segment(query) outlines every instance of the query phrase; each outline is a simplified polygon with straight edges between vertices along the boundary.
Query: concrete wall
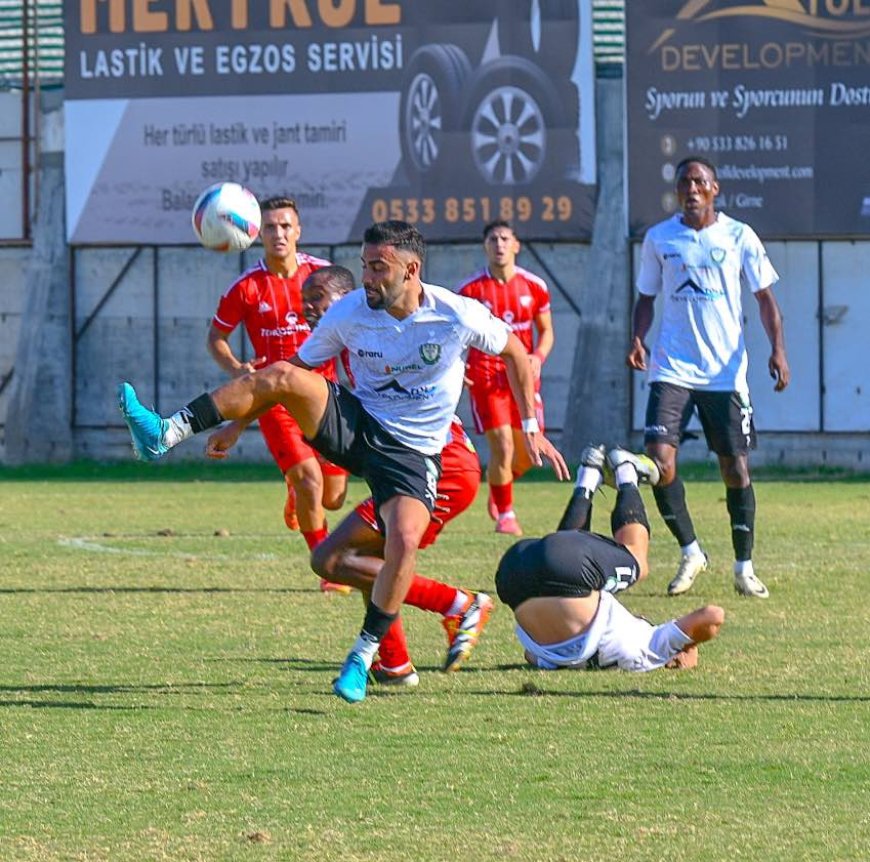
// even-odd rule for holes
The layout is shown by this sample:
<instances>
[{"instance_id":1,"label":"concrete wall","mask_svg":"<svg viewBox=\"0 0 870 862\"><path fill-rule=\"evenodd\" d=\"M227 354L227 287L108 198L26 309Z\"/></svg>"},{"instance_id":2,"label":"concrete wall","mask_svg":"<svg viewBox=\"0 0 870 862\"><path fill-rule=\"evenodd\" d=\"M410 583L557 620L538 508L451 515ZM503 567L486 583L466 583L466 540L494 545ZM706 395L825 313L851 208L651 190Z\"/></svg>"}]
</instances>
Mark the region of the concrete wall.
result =
<instances>
[{"instance_id":1,"label":"concrete wall","mask_svg":"<svg viewBox=\"0 0 870 862\"><path fill-rule=\"evenodd\" d=\"M218 255L199 248L66 248L63 242L60 106L57 100L44 106L41 193L33 247L0 247L0 387L0 462L13 463L81 458L107 460L129 457L128 438L115 406L114 388L120 379L133 380L144 399L167 412L225 379L205 351L206 328L221 292L258 254ZM622 87L619 80L600 80L598 86L599 204L592 242L525 245L519 261L550 281L557 344L544 370L543 391L551 435L573 461L587 440L602 439L639 445L646 394L644 381L625 368L636 251L624 238ZM800 465L823 464L870 469L870 408L861 353L863 322L870 319L870 292L862 290L864 274L870 269L870 242L770 243L769 253L782 278L777 294L784 313L793 384L787 392L775 396L766 373L767 343L751 296L745 302L751 365L750 380L762 444L753 461ZM427 281L453 286L482 263L482 248L476 236L466 244L431 246L424 274ZM358 245L307 248L359 273ZM244 436L236 458L268 459L258 432ZM195 443L171 452L170 458L200 458L202 448ZM702 443L686 446L685 457L699 460L709 457ZM238 351L249 350L238 333L235 344ZM459 413L468 420L467 401L463 398Z\"/></svg>"}]
</instances>

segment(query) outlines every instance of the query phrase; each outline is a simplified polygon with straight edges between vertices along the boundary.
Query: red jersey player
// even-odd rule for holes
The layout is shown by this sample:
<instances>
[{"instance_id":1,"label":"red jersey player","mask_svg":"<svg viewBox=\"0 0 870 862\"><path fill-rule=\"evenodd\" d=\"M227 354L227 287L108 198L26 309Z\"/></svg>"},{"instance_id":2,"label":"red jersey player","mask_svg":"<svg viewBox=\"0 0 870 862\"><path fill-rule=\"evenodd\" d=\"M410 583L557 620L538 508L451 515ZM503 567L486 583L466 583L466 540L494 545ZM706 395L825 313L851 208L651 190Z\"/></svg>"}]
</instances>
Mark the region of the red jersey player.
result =
<instances>
[{"instance_id":1,"label":"red jersey player","mask_svg":"<svg viewBox=\"0 0 870 862\"><path fill-rule=\"evenodd\" d=\"M488 266L465 281L459 288L459 293L482 302L494 315L507 323L526 348L536 383L537 423L543 429L543 404L539 393L541 368L553 346L554 336L547 284L540 278L515 264L520 244L509 221L497 220L484 227L484 245ZM513 508L513 479L522 475L531 466L523 446L521 420L509 387L503 360L472 349L467 360L467 380L476 432L485 434L490 450L487 475L490 490L489 513L496 521L496 532L523 535Z\"/></svg>"},{"instance_id":2,"label":"red jersey player","mask_svg":"<svg viewBox=\"0 0 870 862\"><path fill-rule=\"evenodd\" d=\"M307 276L316 270L329 265L328 261L297 251L301 229L296 202L289 197L274 197L261 202L262 221L260 235L264 250L264 258L239 277L222 296L208 334L208 350L219 366L236 378L264 365L291 358L311 332L302 312L301 286ZM259 417L260 428L271 454L284 475L288 488L285 521L290 529L300 529L310 548L320 541L327 532L324 509L338 509L344 503L347 473L323 461L305 441L297 423L283 406L277 405ZM235 355L228 338L239 324L244 324L257 358L244 362ZM322 369L325 376L334 378L334 364Z\"/></svg>"}]
</instances>

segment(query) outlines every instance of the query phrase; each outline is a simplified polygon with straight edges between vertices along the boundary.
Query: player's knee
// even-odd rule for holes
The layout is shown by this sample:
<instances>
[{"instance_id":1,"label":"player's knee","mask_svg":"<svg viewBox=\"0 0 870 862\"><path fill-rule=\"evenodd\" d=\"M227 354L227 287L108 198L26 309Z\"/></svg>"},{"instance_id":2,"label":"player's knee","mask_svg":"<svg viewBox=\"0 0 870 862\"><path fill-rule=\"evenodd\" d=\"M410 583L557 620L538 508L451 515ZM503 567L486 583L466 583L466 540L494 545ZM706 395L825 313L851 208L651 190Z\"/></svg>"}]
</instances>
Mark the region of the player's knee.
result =
<instances>
[{"instance_id":1,"label":"player's knee","mask_svg":"<svg viewBox=\"0 0 870 862\"><path fill-rule=\"evenodd\" d=\"M283 394L295 391L298 387L299 375L308 373L302 369L286 361L278 361L259 371L257 377L261 387L274 394Z\"/></svg>"},{"instance_id":2,"label":"player's knee","mask_svg":"<svg viewBox=\"0 0 870 862\"><path fill-rule=\"evenodd\" d=\"M323 493L323 484L321 476L311 471L302 471L294 476L293 483L295 489L297 493L297 497L301 497L314 504L320 501Z\"/></svg>"},{"instance_id":3,"label":"player's knee","mask_svg":"<svg viewBox=\"0 0 870 862\"><path fill-rule=\"evenodd\" d=\"M310 565L315 574L319 577L329 580L334 579L337 569L341 551L331 547L327 539L318 544L311 552L310 559Z\"/></svg>"},{"instance_id":4,"label":"player's knee","mask_svg":"<svg viewBox=\"0 0 870 862\"><path fill-rule=\"evenodd\" d=\"M748 464L747 459L729 459L720 461L720 473L725 485L730 488L742 488L747 487L750 483Z\"/></svg>"},{"instance_id":5,"label":"player's knee","mask_svg":"<svg viewBox=\"0 0 870 862\"><path fill-rule=\"evenodd\" d=\"M324 508L328 510L333 511L340 509L344 504L346 497L347 491L346 487L339 489L334 489L324 488L322 504Z\"/></svg>"}]
</instances>

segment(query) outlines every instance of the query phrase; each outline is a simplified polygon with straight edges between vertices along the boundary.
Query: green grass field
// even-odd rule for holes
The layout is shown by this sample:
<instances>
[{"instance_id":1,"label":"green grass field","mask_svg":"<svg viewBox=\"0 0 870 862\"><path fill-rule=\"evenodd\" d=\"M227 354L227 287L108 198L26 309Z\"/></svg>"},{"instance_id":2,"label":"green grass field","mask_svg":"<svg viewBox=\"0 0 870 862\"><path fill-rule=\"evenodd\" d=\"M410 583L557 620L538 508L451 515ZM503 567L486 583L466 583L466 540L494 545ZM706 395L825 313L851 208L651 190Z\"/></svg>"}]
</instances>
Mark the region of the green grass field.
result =
<instances>
[{"instance_id":1,"label":"green grass field","mask_svg":"<svg viewBox=\"0 0 870 862\"><path fill-rule=\"evenodd\" d=\"M436 617L409 609L405 623L422 682L416 692L373 691L364 703L351 707L332 696L329 685L362 620L360 600L319 593L299 536L286 533L281 517L283 485L272 472L228 464L203 467L129 466L0 472L0 860L543 860L765 860L867 860L870 850L870 481L759 478L756 570L772 592L768 602L736 598L731 586L729 533L722 485L698 475L689 484L690 504L713 564L688 597L664 597L678 554L647 495L653 527L652 576L624 597L630 609L659 621L710 601L725 606L728 617L720 638L702 649L701 666L692 672L542 672L524 668L506 607L498 607L477 652L458 675L438 673L446 643ZM422 572L469 587L492 590L496 562L511 540L492 533L483 495L420 560ZM517 487L517 507L528 535L546 532L557 522L568 488L549 481L523 481ZM598 497L596 527L607 527L611 497ZM349 497L358 501L366 489L354 483Z\"/></svg>"}]
</instances>

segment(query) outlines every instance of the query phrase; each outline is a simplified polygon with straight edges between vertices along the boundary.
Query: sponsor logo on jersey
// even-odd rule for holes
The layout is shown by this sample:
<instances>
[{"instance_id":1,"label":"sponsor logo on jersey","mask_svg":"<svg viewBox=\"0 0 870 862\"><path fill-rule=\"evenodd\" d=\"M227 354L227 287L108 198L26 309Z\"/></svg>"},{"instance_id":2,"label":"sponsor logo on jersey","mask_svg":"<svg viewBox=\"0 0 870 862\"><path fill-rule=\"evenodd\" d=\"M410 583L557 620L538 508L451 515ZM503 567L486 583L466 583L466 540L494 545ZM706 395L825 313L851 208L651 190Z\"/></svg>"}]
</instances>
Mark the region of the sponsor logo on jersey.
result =
<instances>
[{"instance_id":1,"label":"sponsor logo on jersey","mask_svg":"<svg viewBox=\"0 0 870 862\"><path fill-rule=\"evenodd\" d=\"M512 311L506 310L502 315L503 321L509 325L513 324L514 319L514 315Z\"/></svg>"},{"instance_id":2,"label":"sponsor logo on jersey","mask_svg":"<svg viewBox=\"0 0 870 862\"><path fill-rule=\"evenodd\" d=\"M296 313L290 310L285 317L285 326L272 329L265 328L261 328L260 332L262 337L281 337L293 335L298 332L310 332L310 328L306 322L300 322Z\"/></svg>"},{"instance_id":3,"label":"sponsor logo on jersey","mask_svg":"<svg viewBox=\"0 0 870 862\"><path fill-rule=\"evenodd\" d=\"M380 394L381 398L392 401L399 400L416 400L420 401L427 400L433 396L436 390L434 386L422 386L406 388L400 384L397 380L393 379L387 383L375 388L374 391Z\"/></svg>"},{"instance_id":4,"label":"sponsor logo on jersey","mask_svg":"<svg viewBox=\"0 0 870 862\"><path fill-rule=\"evenodd\" d=\"M420 345L419 350L420 355L426 365L434 365L440 360L441 354L441 346L438 344L429 342Z\"/></svg>"},{"instance_id":5,"label":"sponsor logo on jersey","mask_svg":"<svg viewBox=\"0 0 870 862\"><path fill-rule=\"evenodd\" d=\"M533 299L530 295L522 295L520 298L520 304L525 307L531 306Z\"/></svg>"},{"instance_id":6,"label":"sponsor logo on jersey","mask_svg":"<svg viewBox=\"0 0 870 862\"><path fill-rule=\"evenodd\" d=\"M383 358L383 353L380 351L374 351L370 350L358 349L357 351L357 355L362 358Z\"/></svg>"},{"instance_id":7,"label":"sponsor logo on jersey","mask_svg":"<svg viewBox=\"0 0 870 862\"><path fill-rule=\"evenodd\" d=\"M403 365L396 365L398 366L385 365L384 369L384 373L389 374L397 374L408 371L417 371L422 370L422 366L414 362Z\"/></svg>"},{"instance_id":8,"label":"sponsor logo on jersey","mask_svg":"<svg viewBox=\"0 0 870 862\"><path fill-rule=\"evenodd\" d=\"M717 291L703 288L696 283L692 278L688 278L674 291L673 298L680 301L685 301L689 302L713 299L721 294Z\"/></svg>"},{"instance_id":9,"label":"sponsor logo on jersey","mask_svg":"<svg viewBox=\"0 0 870 862\"><path fill-rule=\"evenodd\" d=\"M375 388L375 392L385 392L388 390L392 390L407 395L411 393L397 381L394 379L383 385Z\"/></svg>"},{"instance_id":10,"label":"sponsor logo on jersey","mask_svg":"<svg viewBox=\"0 0 870 862\"><path fill-rule=\"evenodd\" d=\"M272 309L268 302L264 301L260 301L258 308L258 312L262 314L272 311Z\"/></svg>"}]
</instances>

